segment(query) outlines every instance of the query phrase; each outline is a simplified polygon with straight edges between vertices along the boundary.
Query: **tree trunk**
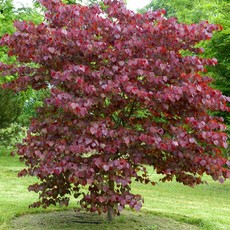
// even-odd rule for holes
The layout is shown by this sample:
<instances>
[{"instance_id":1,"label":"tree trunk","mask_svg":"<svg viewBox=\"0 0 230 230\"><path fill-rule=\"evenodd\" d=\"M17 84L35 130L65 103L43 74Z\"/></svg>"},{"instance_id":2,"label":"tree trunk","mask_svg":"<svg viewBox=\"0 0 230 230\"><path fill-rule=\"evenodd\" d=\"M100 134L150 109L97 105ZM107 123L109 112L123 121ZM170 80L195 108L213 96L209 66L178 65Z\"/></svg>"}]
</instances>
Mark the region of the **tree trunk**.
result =
<instances>
[{"instance_id":1,"label":"tree trunk","mask_svg":"<svg viewBox=\"0 0 230 230\"><path fill-rule=\"evenodd\" d=\"M114 217L114 210L112 206L108 206L107 216L108 220L108 221L112 221ZM114 190L114 181L109 180L111 181L109 181L109 186L111 190Z\"/></svg>"},{"instance_id":2,"label":"tree trunk","mask_svg":"<svg viewBox=\"0 0 230 230\"><path fill-rule=\"evenodd\" d=\"M114 216L114 212L113 207L109 206L108 208L107 215L108 221L111 222L113 220Z\"/></svg>"}]
</instances>

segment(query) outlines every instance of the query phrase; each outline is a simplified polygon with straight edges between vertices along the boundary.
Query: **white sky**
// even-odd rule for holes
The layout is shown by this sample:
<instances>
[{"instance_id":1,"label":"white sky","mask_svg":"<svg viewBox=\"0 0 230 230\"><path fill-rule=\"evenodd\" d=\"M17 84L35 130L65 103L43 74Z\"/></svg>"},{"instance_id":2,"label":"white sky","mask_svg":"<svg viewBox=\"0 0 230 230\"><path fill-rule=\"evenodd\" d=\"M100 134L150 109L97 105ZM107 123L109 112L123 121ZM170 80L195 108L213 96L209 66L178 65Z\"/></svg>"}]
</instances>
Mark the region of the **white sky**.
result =
<instances>
[{"instance_id":1,"label":"white sky","mask_svg":"<svg viewBox=\"0 0 230 230\"><path fill-rule=\"evenodd\" d=\"M141 8L145 6L151 2L151 0L127 0L127 8L132 9L130 10L136 11L136 10Z\"/></svg>"},{"instance_id":2,"label":"white sky","mask_svg":"<svg viewBox=\"0 0 230 230\"><path fill-rule=\"evenodd\" d=\"M15 6L21 8L19 7L26 6L32 6L32 0L13 0Z\"/></svg>"},{"instance_id":3,"label":"white sky","mask_svg":"<svg viewBox=\"0 0 230 230\"><path fill-rule=\"evenodd\" d=\"M136 9L144 7L146 5L152 1L150 0L127 0L127 7L132 10L135 11L136 11ZM32 4L32 0L14 0L15 6L17 7L21 7L23 3L24 6L31 6Z\"/></svg>"}]
</instances>

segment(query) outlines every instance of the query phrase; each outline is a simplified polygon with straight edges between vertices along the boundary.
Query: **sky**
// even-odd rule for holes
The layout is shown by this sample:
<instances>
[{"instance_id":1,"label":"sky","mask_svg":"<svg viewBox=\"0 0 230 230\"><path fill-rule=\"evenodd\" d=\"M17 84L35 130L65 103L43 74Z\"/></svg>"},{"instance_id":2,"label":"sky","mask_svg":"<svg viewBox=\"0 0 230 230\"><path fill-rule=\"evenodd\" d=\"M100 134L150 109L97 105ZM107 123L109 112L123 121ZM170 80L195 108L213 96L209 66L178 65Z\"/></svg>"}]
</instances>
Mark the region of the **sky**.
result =
<instances>
[{"instance_id":1,"label":"sky","mask_svg":"<svg viewBox=\"0 0 230 230\"><path fill-rule=\"evenodd\" d=\"M130 10L136 11L136 10L141 8L145 6L151 2L151 0L127 0L127 8L132 9Z\"/></svg>"},{"instance_id":2,"label":"sky","mask_svg":"<svg viewBox=\"0 0 230 230\"><path fill-rule=\"evenodd\" d=\"M152 1L150 0L127 0L127 7L132 10L135 11L139 8L141 8L145 6L146 5ZM14 0L15 6L17 7L21 7L22 5L27 6L31 6L32 4L32 0Z\"/></svg>"}]
</instances>

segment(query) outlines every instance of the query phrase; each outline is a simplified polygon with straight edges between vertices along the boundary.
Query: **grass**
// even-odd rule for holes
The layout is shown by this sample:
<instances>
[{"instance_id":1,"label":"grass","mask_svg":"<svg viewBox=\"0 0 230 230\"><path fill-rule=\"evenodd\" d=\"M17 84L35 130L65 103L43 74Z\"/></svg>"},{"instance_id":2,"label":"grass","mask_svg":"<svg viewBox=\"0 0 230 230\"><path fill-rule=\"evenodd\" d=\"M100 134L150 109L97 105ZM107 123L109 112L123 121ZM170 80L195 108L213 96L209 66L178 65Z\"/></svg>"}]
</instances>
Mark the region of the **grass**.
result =
<instances>
[{"instance_id":1,"label":"grass","mask_svg":"<svg viewBox=\"0 0 230 230\"><path fill-rule=\"evenodd\" d=\"M144 195L145 203L141 212L137 213L128 211L115 220L112 227L104 222L103 217L96 217L103 220L101 225L84 225L80 225L79 229L114 229L179 229L199 229L208 230L229 229L230 223L230 180L222 184L212 181L207 175L205 178L208 183L194 188L184 186L175 182L160 183L154 187L150 185L133 184L133 192ZM0 229L9 229L12 219L21 215L30 213L37 215L28 215L15 220L20 220L23 225L32 220L36 227L36 223L40 226L42 221L51 226L49 228L42 228L40 229L59 229L54 226L62 220L59 214L63 216L64 220L70 219L74 216L69 211L64 214L61 211L56 214L47 213L54 210L59 211L64 210L57 207L52 207L47 210L41 209L28 209L28 205L37 200L37 194L27 191L27 186L33 183L36 179L31 177L21 178L17 178L17 172L24 166L16 158L12 158L8 156L0 156L0 164L1 168L0 175ZM77 229L78 223L70 222L66 229ZM158 181L159 176L152 170L151 177ZM12 222L16 226L20 226L19 222ZM74 208L74 203L72 203L70 208ZM14 227L11 229L24 229ZM44 211L48 214L43 215ZM33 227L35 230L39 228ZM163 224L162 228L160 226Z\"/></svg>"},{"instance_id":2,"label":"grass","mask_svg":"<svg viewBox=\"0 0 230 230\"><path fill-rule=\"evenodd\" d=\"M199 230L196 226L178 222L172 219L151 215L153 214L140 213L136 213L129 211L124 211L122 216L116 217L112 223L108 223L105 219L104 215L99 216L96 214L88 213L90 214L83 213L77 214L73 211L66 211L64 212L55 212L43 214L31 215L26 215L19 218L13 220L12 225L12 229L16 230L18 229L35 230L33 229L50 230L56 229L67 230L77 229L84 230L102 230L100 229L113 230L121 229L128 230L166 230Z\"/></svg>"},{"instance_id":3,"label":"grass","mask_svg":"<svg viewBox=\"0 0 230 230\"><path fill-rule=\"evenodd\" d=\"M133 191L144 195L145 201L143 209L151 213L176 219L180 221L197 224L200 228L205 230L230 229L230 182L229 180L222 184L212 180L210 177L206 176L204 178L208 183L191 188L175 182L161 183L154 187L147 185L140 184L132 189ZM160 176L155 174L152 169L152 179L158 180Z\"/></svg>"}]
</instances>

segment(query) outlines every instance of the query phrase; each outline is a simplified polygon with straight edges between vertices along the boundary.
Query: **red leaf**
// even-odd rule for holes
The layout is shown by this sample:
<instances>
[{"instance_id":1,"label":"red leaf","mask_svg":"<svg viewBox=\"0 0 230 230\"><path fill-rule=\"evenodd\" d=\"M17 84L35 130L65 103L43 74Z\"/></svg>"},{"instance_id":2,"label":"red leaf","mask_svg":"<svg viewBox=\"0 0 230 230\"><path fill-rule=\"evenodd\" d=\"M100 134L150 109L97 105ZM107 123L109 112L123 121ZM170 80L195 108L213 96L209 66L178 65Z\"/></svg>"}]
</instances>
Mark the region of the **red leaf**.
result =
<instances>
[{"instance_id":1,"label":"red leaf","mask_svg":"<svg viewBox=\"0 0 230 230\"><path fill-rule=\"evenodd\" d=\"M104 165L103 168L106 172L107 171L111 168L107 165Z\"/></svg>"},{"instance_id":2,"label":"red leaf","mask_svg":"<svg viewBox=\"0 0 230 230\"><path fill-rule=\"evenodd\" d=\"M72 109L76 109L78 106L79 105L75 103L71 103L70 105Z\"/></svg>"},{"instance_id":3,"label":"red leaf","mask_svg":"<svg viewBox=\"0 0 230 230\"><path fill-rule=\"evenodd\" d=\"M119 63L117 63L121 66L124 66L125 62L123 61L119 61Z\"/></svg>"},{"instance_id":4,"label":"red leaf","mask_svg":"<svg viewBox=\"0 0 230 230\"><path fill-rule=\"evenodd\" d=\"M142 204L141 203L137 203L134 207L136 211L139 211L142 206Z\"/></svg>"},{"instance_id":5,"label":"red leaf","mask_svg":"<svg viewBox=\"0 0 230 230\"><path fill-rule=\"evenodd\" d=\"M48 51L53 54L55 52L55 48L54 47L50 47L49 46Z\"/></svg>"}]
</instances>

